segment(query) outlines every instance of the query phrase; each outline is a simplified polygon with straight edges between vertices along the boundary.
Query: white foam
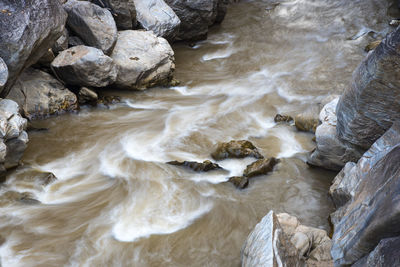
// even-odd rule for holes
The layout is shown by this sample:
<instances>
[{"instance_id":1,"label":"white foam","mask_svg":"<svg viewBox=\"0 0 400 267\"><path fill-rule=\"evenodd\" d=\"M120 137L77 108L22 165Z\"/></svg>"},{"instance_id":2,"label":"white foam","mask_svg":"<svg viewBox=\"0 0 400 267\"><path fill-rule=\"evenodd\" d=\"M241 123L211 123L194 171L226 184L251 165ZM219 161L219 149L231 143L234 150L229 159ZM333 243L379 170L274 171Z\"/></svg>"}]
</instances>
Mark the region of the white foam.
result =
<instances>
[{"instance_id":1,"label":"white foam","mask_svg":"<svg viewBox=\"0 0 400 267\"><path fill-rule=\"evenodd\" d=\"M277 137L281 140L281 144L280 153L276 156L279 158L287 158L291 157L296 154L306 152L306 151L302 146L296 139L294 132L287 127L278 127L273 129L275 130L270 132L271 134Z\"/></svg>"},{"instance_id":2,"label":"white foam","mask_svg":"<svg viewBox=\"0 0 400 267\"><path fill-rule=\"evenodd\" d=\"M206 54L202 56L202 61L208 61L218 59L228 58L229 57L236 52L236 50L230 47L227 48L222 50L219 50L215 52Z\"/></svg>"}]
</instances>

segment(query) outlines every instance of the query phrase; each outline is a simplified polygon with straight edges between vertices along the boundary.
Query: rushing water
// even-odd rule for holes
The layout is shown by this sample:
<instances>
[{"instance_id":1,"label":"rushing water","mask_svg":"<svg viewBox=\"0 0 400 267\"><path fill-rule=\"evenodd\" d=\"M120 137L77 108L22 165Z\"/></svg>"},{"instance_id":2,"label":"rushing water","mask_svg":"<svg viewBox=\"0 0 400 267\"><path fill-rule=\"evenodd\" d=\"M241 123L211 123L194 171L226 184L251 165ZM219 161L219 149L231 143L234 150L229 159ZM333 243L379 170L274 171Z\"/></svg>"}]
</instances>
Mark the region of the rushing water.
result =
<instances>
[{"instance_id":1,"label":"rushing water","mask_svg":"<svg viewBox=\"0 0 400 267\"><path fill-rule=\"evenodd\" d=\"M367 43L386 34L390 18L387 14L389 3L383 0L287 0L276 6L277 1L245 1L232 5L223 24L212 29L207 40L192 47L182 44L174 45L177 63L176 77L183 83L175 88L157 88L142 92L111 92L122 97L122 102L107 108L83 108L79 114L71 114L35 122L36 126L50 128L47 132L30 132L30 143L23 159L24 164L39 170L53 172L59 180L47 186L42 186L32 176L32 171L22 168L10 174L0 190L0 256L2 266L240 266L240 248L254 225L271 209L296 215L305 224L329 230L327 218L333 208L326 194L334 173L308 167L305 162L307 151L314 149L313 134L296 132L293 125L274 124L273 118L276 113L297 114L311 105L321 102L327 95L340 93L350 81L352 71L365 55L363 49ZM164 163L171 160L190 160L201 161L210 158L210 154L216 143L233 139L250 139L264 155L283 158L272 174L253 178L248 188L241 191L225 182L229 176L241 174L245 166L255 159L227 160L219 163L230 172L213 172L198 174ZM29 192L42 203L13 201L8 191Z\"/></svg>"}]
</instances>

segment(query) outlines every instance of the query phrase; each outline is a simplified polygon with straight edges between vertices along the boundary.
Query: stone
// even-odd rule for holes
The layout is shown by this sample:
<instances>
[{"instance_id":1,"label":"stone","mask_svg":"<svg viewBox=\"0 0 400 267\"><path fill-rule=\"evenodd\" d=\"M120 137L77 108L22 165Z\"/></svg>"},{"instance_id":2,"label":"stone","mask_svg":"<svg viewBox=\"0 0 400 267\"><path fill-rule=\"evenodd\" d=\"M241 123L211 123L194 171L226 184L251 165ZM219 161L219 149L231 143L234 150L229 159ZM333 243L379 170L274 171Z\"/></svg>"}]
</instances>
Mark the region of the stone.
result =
<instances>
[{"instance_id":1,"label":"stone","mask_svg":"<svg viewBox=\"0 0 400 267\"><path fill-rule=\"evenodd\" d=\"M354 195L351 201L337 211L341 213L333 221L335 231L333 237L333 244L331 252L336 265L349 265L356 262L369 253L379 244L380 240L388 237L400 235L400 230L398 227L400 220L400 203L398 197L400 193L400 170L398 162L400 161L400 124L396 122L381 138L376 141L373 145L363 156L354 168L358 179L359 183L354 191Z\"/></svg>"},{"instance_id":2,"label":"stone","mask_svg":"<svg viewBox=\"0 0 400 267\"><path fill-rule=\"evenodd\" d=\"M180 25L181 21L171 8L162 0L133 0L136 8L137 20L144 29L151 31L158 36L163 37L169 40L174 40L178 32Z\"/></svg>"},{"instance_id":3,"label":"stone","mask_svg":"<svg viewBox=\"0 0 400 267\"><path fill-rule=\"evenodd\" d=\"M6 84L8 79L8 68L3 59L1 57L0 60L0 91L2 91L2 90Z\"/></svg>"},{"instance_id":4,"label":"stone","mask_svg":"<svg viewBox=\"0 0 400 267\"><path fill-rule=\"evenodd\" d=\"M85 45L84 41L83 41L77 36L69 36L68 42L68 46L71 47L82 45Z\"/></svg>"},{"instance_id":5,"label":"stone","mask_svg":"<svg viewBox=\"0 0 400 267\"><path fill-rule=\"evenodd\" d=\"M181 162L177 161L172 161L166 163L168 164L178 166L182 166L190 169L197 172L209 172L207 171L222 169L219 165L208 160L207 160L203 162L202 163L190 161L185 161Z\"/></svg>"},{"instance_id":6,"label":"stone","mask_svg":"<svg viewBox=\"0 0 400 267\"><path fill-rule=\"evenodd\" d=\"M274 212L270 211L255 227L246 240L242 249L241 253L242 267L266 267L275 266L298 267L305 265L300 259L296 249L287 238L281 227L277 218Z\"/></svg>"},{"instance_id":7,"label":"stone","mask_svg":"<svg viewBox=\"0 0 400 267\"><path fill-rule=\"evenodd\" d=\"M388 238L382 239L372 252L368 255L363 258L351 266L356 267L373 267L400 266L400 237L394 237L392 238Z\"/></svg>"},{"instance_id":8,"label":"stone","mask_svg":"<svg viewBox=\"0 0 400 267\"><path fill-rule=\"evenodd\" d=\"M111 12L106 9L92 3L85 1L69 0L64 6L64 8L68 14L67 24L74 34L82 39L86 45L101 49L106 54L110 54L117 40L117 28Z\"/></svg>"},{"instance_id":9,"label":"stone","mask_svg":"<svg viewBox=\"0 0 400 267\"><path fill-rule=\"evenodd\" d=\"M55 58L55 56L51 48L49 48L47 52L40 58L36 64L34 64L34 68L35 67L49 68L51 63Z\"/></svg>"},{"instance_id":10,"label":"stone","mask_svg":"<svg viewBox=\"0 0 400 267\"><path fill-rule=\"evenodd\" d=\"M266 159L260 159L248 165L244 171L243 176L250 177L248 178L261 175L265 175L272 171L275 165L280 161L273 157Z\"/></svg>"},{"instance_id":11,"label":"stone","mask_svg":"<svg viewBox=\"0 0 400 267\"><path fill-rule=\"evenodd\" d=\"M62 51L68 49L69 39L69 34L67 29L64 29L61 36L58 38L52 47L52 51L57 54ZM83 42L82 43L83 45Z\"/></svg>"},{"instance_id":12,"label":"stone","mask_svg":"<svg viewBox=\"0 0 400 267\"><path fill-rule=\"evenodd\" d=\"M383 40L378 40L374 41L370 43L365 47L365 51L368 52L369 52L375 49L382 41Z\"/></svg>"},{"instance_id":13,"label":"stone","mask_svg":"<svg viewBox=\"0 0 400 267\"><path fill-rule=\"evenodd\" d=\"M78 94L78 98L79 104L89 104L96 105L99 98L98 95L95 91L90 89L86 87L81 87Z\"/></svg>"},{"instance_id":14,"label":"stone","mask_svg":"<svg viewBox=\"0 0 400 267\"><path fill-rule=\"evenodd\" d=\"M394 19L390 21L389 24L390 26L397 27L400 25L400 19Z\"/></svg>"},{"instance_id":15,"label":"stone","mask_svg":"<svg viewBox=\"0 0 400 267\"><path fill-rule=\"evenodd\" d=\"M321 109L317 106L312 106L303 112L295 116L295 126L297 130L307 132L311 132L315 133L316 129L319 124L319 117L318 115Z\"/></svg>"},{"instance_id":16,"label":"stone","mask_svg":"<svg viewBox=\"0 0 400 267\"><path fill-rule=\"evenodd\" d=\"M26 0L22 1L8 0L2 0L0 3L0 9L6 12L0 12L0 56L8 66L9 77L6 85L0 92L0 97L5 97L8 93L22 71L27 67L37 62L42 56L53 44L60 36L63 32L67 15L64 11L59 1L49 0Z\"/></svg>"},{"instance_id":17,"label":"stone","mask_svg":"<svg viewBox=\"0 0 400 267\"><path fill-rule=\"evenodd\" d=\"M111 58L104 54L102 50L93 47L83 46L75 46L63 51L57 56L51 64L52 69L58 78L71 85L99 87L105 87L115 82L117 78L117 67Z\"/></svg>"},{"instance_id":18,"label":"stone","mask_svg":"<svg viewBox=\"0 0 400 267\"><path fill-rule=\"evenodd\" d=\"M257 148L249 141L245 140L232 140L232 141L225 143L219 143L216 149L211 155L214 160L221 160L229 158L237 158L254 157L258 159L262 159L263 157L259 152Z\"/></svg>"},{"instance_id":19,"label":"stone","mask_svg":"<svg viewBox=\"0 0 400 267\"><path fill-rule=\"evenodd\" d=\"M22 73L17 82L12 89L8 97L18 103L24 114L24 116L31 120L39 118L44 118L50 115L62 113L66 111L72 111L77 109L77 97L71 92L65 88L63 84L49 74L39 70L29 68Z\"/></svg>"},{"instance_id":20,"label":"stone","mask_svg":"<svg viewBox=\"0 0 400 267\"><path fill-rule=\"evenodd\" d=\"M249 183L249 181L248 177L242 176L233 176L235 177L230 177L228 181L233 184L236 188L241 189L243 189L247 187Z\"/></svg>"},{"instance_id":21,"label":"stone","mask_svg":"<svg viewBox=\"0 0 400 267\"><path fill-rule=\"evenodd\" d=\"M340 171L347 162L357 162L362 155L364 150L338 138L336 129L337 121L335 110L339 99L336 98L324 106L320 114L319 119L322 123L322 124L318 126L315 134L317 146L308 158L307 163L314 166L322 167L326 169Z\"/></svg>"},{"instance_id":22,"label":"stone","mask_svg":"<svg viewBox=\"0 0 400 267\"><path fill-rule=\"evenodd\" d=\"M227 12L228 6L230 2L230 0L218 0L217 9L217 15L214 23L218 23L216 24L222 23L222 22L224 19Z\"/></svg>"},{"instance_id":23,"label":"stone","mask_svg":"<svg viewBox=\"0 0 400 267\"><path fill-rule=\"evenodd\" d=\"M334 179L329 191L329 194L332 199L334 204L336 208L343 206L349 201L353 198L355 189L360 181L357 176L355 172L357 168L354 168L356 164L353 162L348 162L344 167Z\"/></svg>"},{"instance_id":24,"label":"stone","mask_svg":"<svg viewBox=\"0 0 400 267\"><path fill-rule=\"evenodd\" d=\"M18 137L10 139L4 142L7 148L7 153L5 158L5 162L3 163L5 168L8 169L18 166L21 158L22 158L24 152L27 147L27 144L29 140L28 135L23 129Z\"/></svg>"},{"instance_id":25,"label":"stone","mask_svg":"<svg viewBox=\"0 0 400 267\"><path fill-rule=\"evenodd\" d=\"M111 56L118 68L118 75L115 85L120 88L125 89L142 90L149 87L167 85L172 78L175 66L174 52L165 38L158 37L151 32L127 30L118 32L118 40Z\"/></svg>"},{"instance_id":26,"label":"stone","mask_svg":"<svg viewBox=\"0 0 400 267\"><path fill-rule=\"evenodd\" d=\"M274 122L278 123L281 122L289 122L293 121L293 118L291 116L287 115L285 115L277 114L274 118Z\"/></svg>"},{"instance_id":27,"label":"stone","mask_svg":"<svg viewBox=\"0 0 400 267\"><path fill-rule=\"evenodd\" d=\"M118 29L123 30L129 30L135 28L137 23L136 18L136 10L135 5L133 0L92 0L90 1L104 8L109 9L113 15Z\"/></svg>"},{"instance_id":28,"label":"stone","mask_svg":"<svg viewBox=\"0 0 400 267\"><path fill-rule=\"evenodd\" d=\"M400 97L400 28L397 28L394 32L390 33L360 64L354 72L352 79L351 86L345 89L339 101L337 108L337 132L340 139L347 141L366 150L381 136L390 128L393 122L400 119L400 105L398 104Z\"/></svg>"}]
</instances>

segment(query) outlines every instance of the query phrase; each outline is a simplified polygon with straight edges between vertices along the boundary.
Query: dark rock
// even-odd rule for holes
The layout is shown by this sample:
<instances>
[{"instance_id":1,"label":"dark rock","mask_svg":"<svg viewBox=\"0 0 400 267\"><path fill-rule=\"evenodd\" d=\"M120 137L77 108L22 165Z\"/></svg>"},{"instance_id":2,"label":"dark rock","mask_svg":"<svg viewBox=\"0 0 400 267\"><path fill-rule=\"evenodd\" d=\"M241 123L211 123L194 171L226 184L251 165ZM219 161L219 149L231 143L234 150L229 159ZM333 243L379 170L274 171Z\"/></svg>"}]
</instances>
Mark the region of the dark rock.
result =
<instances>
[{"instance_id":1,"label":"dark rock","mask_svg":"<svg viewBox=\"0 0 400 267\"><path fill-rule=\"evenodd\" d=\"M62 51L68 49L69 39L69 34L67 29L64 29L63 33L62 34L56 41L52 47L52 51L57 54ZM82 43L83 45L83 42Z\"/></svg>"},{"instance_id":2,"label":"dark rock","mask_svg":"<svg viewBox=\"0 0 400 267\"><path fill-rule=\"evenodd\" d=\"M349 201L351 200L354 195L354 191L360 181L359 182L358 178L355 174L356 167L354 168L356 164L353 162L348 162L344 167L334 179L333 183L330 188L329 193L330 197L331 197L336 208L343 206Z\"/></svg>"},{"instance_id":3,"label":"dark rock","mask_svg":"<svg viewBox=\"0 0 400 267\"><path fill-rule=\"evenodd\" d=\"M186 167L193 170L193 171L200 172L209 172L207 171L222 169L219 165L208 160L207 160L202 163L189 161L185 161L181 162L177 161L173 161L167 162L167 164Z\"/></svg>"},{"instance_id":4,"label":"dark rock","mask_svg":"<svg viewBox=\"0 0 400 267\"><path fill-rule=\"evenodd\" d=\"M222 23L222 22L224 19L227 12L228 5L230 1L231 0L218 0L217 9L217 15L214 23Z\"/></svg>"},{"instance_id":5,"label":"dark rock","mask_svg":"<svg viewBox=\"0 0 400 267\"><path fill-rule=\"evenodd\" d=\"M228 181L237 187L237 188L242 189L246 188L248 186L249 182L249 181L248 177L242 176L233 176L235 177L230 177Z\"/></svg>"},{"instance_id":6,"label":"dark rock","mask_svg":"<svg viewBox=\"0 0 400 267\"><path fill-rule=\"evenodd\" d=\"M120 97L116 96L110 96L106 95L108 96L99 96L97 103L97 104L106 106L107 107L112 104L115 104L121 102L121 101Z\"/></svg>"},{"instance_id":7,"label":"dark rock","mask_svg":"<svg viewBox=\"0 0 400 267\"><path fill-rule=\"evenodd\" d=\"M38 61L35 65L34 63L34 67L43 68L49 68L51 63L55 58L55 56L51 48L38 60Z\"/></svg>"},{"instance_id":8,"label":"dark rock","mask_svg":"<svg viewBox=\"0 0 400 267\"><path fill-rule=\"evenodd\" d=\"M84 41L82 41L79 37L75 36L69 36L68 42L68 46L71 47L83 45L85 45Z\"/></svg>"},{"instance_id":9,"label":"dark rock","mask_svg":"<svg viewBox=\"0 0 400 267\"><path fill-rule=\"evenodd\" d=\"M129 30L135 28L137 23L136 18L136 11L135 6L133 0L92 0L90 1L102 7L110 10L113 15L118 29L123 30Z\"/></svg>"},{"instance_id":10,"label":"dark rock","mask_svg":"<svg viewBox=\"0 0 400 267\"><path fill-rule=\"evenodd\" d=\"M277 114L274 119L274 122L278 123L281 122L288 122L293 121L293 118L291 116L287 115L285 115Z\"/></svg>"},{"instance_id":11,"label":"dark rock","mask_svg":"<svg viewBox=\"0 0 400 267\"><path fill-rule=\"evenodd\" d=\"M246 140L241 140L237 141L233 140L227 143L220 143L217 148L211 155L214 160L221 160L229 158L237 158L254 157L258 159L264 158L263 157L258 151L256 147L250 142Z\"/></svg>"},{"instance_id":12,"label":"dark rock","mask_svg":"<svg viewBox=\"0 0 400 267\"><path fill-rule=\"evenodd\" d=\"M78 97L79 104L90 104L94 105L97 104L98 98L98 94L94 91L88 88L84 87L83 87L79 90Z\"/></svg>"},{"instance_id":13,"label":"dark rock","mask_svg":"<svg viewBox=\"0 0 400 267\"><path fill-rule=\"evenodd\" d=\"M272 158L266 159L261 159L256 161L249 165L248 165L244 171L243 175L250 178L251 177L268 174L268 173L272 171L274 167L280 161L273 157Z\"/></svg>"},{"instance_id":14,"label":"dark rock","mask_svg":"<svg viewBox=\"0 0 400 267\"><path fill-rule=\"evenodd\" d=\"M400 97L400 28L398 28L386 37L378 47L365 58L358 67L353 74L351 86L345 90L339 101L337 109L337 118L338 116L337 130L339 138L361 147L367 149L391 126L393 122L400 119L400 105L398 104Z\"/></svg>"},{"instance_id":15,"label":"dark rock","mask_svg":"<svg viewBox=\"0 0 400 267\"><path fill-rule=\"evenodd\" d=\"M93 47L83 46L75 46L63 51L57 56L51 64L52 69L58 78L71 85L101 87L107 86L115 82L117 78L117 68L112 59L104 54L101 50Z\"/></svg>"},{"instance_id":16,"label":"dark rock","mask_svg":"<svg viewBox=\"0 0 400 267\"><path fill-rule=\"evenodd\" d=\"M22 1L8 0L2 0L0 3L0 9L6 12L0 12L0 56L8 66L9 76L7 84L0 93L0 96L5 97L8 93L19 75L25 68L37 62L42 56L54 43L61 35L65 25L66 15L59 1L49 0L26 0Z\"/></svg>"},{"instance_id":17,"label":"dark rock","mask_svg":"<svg viewBox=\"0 0 400 267\"><path fill-rule=\"evenodd\" d=\"M6 64L5 63L1 57L0 60L0 93L6 84L8 79L8 68Z\"/></svg>"},{"instance_id":18,"label":"dark rock","mask_svg":"<svg viewBox=\"0 0 400 267\"><path fill-rule=\"evenodd\" d=\"M351 266L356 267L385 267L400 266L400 237L395 237L393 238L387 238L380 241L377 247L367 256L366 256Z\"/></svg>"},{"instance_id":19,"label":"dark rock","mask_svg":"<svg viewBox=\"0 0 400 267\"><path fill-rule=\"evenodd\" d=\"M117 40L117 28L112 15L107 9L102 8L99 6L86 1L69 0L64 6L64 8L68 14L67 24L70 29L88 45L102 50L106 54L110 54Z\"/></svg>"}]
</instances>

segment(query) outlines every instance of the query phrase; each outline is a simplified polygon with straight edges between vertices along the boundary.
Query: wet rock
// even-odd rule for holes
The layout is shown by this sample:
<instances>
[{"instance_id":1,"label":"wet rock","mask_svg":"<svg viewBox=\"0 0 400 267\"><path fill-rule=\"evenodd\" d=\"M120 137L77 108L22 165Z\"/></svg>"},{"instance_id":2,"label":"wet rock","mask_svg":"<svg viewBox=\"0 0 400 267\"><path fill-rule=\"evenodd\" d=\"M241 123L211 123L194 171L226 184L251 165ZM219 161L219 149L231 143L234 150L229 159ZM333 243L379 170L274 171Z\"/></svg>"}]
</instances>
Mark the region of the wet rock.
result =
<instances>
[{"instance_id":1,"label":"wet rock","mask_svg":"<svg viewBox=\"0 0 400 267\"><path fill-rule=\"evenodd\" d=\"M1 195L0 196L0 206L3 206L8 204L12 204L15 202L20 202L24 204L38 204L40 203L38 200L34 199L34 195L28 192L20 192L12 191L8 191Z\"/></svg>"},{"instance_id":2,"label":"wet rock","mask_svg":"<svg viewBox=\"0 0 400 267\"><path fill-rule=\"evenodd\" d=\"M93 47L83 46L75 46L63 51L57 56L51 64L52 69L58 78L71 85L76 85L98 87L105 87L115 82L117 77L117 68L112 59L104 54L101 50Z\"/></svg>"},{"instance_id":3,"label":"wet rock","mask_svg":"<svg viewBox=\"0 0 400 267\"><path fill-rule=\"evenodd\" d=\"M400 182L400 170L399 166L400 156L400 125L396 122L380 139L376 141L353 168L359 182L357 186L354 190L354 195L348 203L337 211L335 220L332 220L335 231L333 237L332 255L336 265L342 265L353 264L375 248L381 240L387 237L400 235L398 224L400 220L399 206ZM353 190L353 187L347 190Z\"/></svg>"},{"instance_id":4,"label":"wet rock","mask_svg":"<svg viewBox=\"0 0 400 267\"><path fill-rule=\"evenodd\" d=\"M164 38L158 37L151 32L126 30L118 32L118 40L111 56L118 68L118 74L115 86L125 89L133 89L142 90L151 87L161 85L167 85L172 78L175 67L174 53L170 45Z\"/></svg>"},{"instance_id":5,"label":"wet rock","mask_svg":"<svg viewBox=\"0 0 400 267\"><path fill-rule=\"evenodd\" d=\"M307 132L311 132L315 133L316 129L319 124L319 114L320 108L317 106L313 106L301 113L295 116L295 119L294 119L297 130Z\"/></svg>"},{"instance_id":6,"label":"wet rock","mask_svg":"<svg viewBox=\"0 0 400 267\"><path fill-rule=\"evenodd\" d=\"M207 160L203 162L202 163L189 161L185 161L181 162L177 161L173 161L167 162L167 164L186 167L193 170L193 171L200 172L209 172L207 171L222 169L219 165L208 160Z\"/></svg>"},{"instance_id":7,"label":"wet rock","mask_svg":"<svg viewBox=\"0 0 400 267\"><path fill-rule=\"evenodd\" d=\"M278 123L281 122L289 122L293 121L293 118L290 116L289 115L285 115L277 114L274 119L274 122Z\"/></svg>"},{"instance_id":8,"label":"wet rock","mask_svg":"<svg viewBox=\"0 0 400 267\"><path fill-rule=\"evenodd\" d=\"M169 40L174 40L178 32L181 23L179 18L169 6L162 0L134 0L135 6L136 6L137 18L138 21L143 28L149 31L153 31L157 35L165 38Z\"/></svg>"},{"instance_id":9,"label":"wet rock","mask_svg":"<svg viewBox=\"0 0 400 267\"><path fill-rule=\"evenodd\" d=\"M311 165L325 168L331 170L340 171L347 162L357 162L362 155L364 150L347 142L343 141L338 138L336 129L337 119L335 110L338 102L338 97L324 106L320 114L319 120L323 123L317 127L316 134L316 139L317 147L308 158L307 163Z\"/></svg>"},{"instance_id":10,"label":"wet rock","mask_svg":"<svg viewBox=\"0 0 400 267\"><path fill-rule=\"evenodd\" d=\"M299 256L297 250L288 239L281 227L276 215L273 211L270 211L255 227L246 240L241 252L242 267L264 267L276 266L299 267L304 265Z\"/></svg>"},{"instance_id":11,"label":"wet rock","mask_svg":"<svg viewBox=\"0 0 400 267\"><path fill-rule=\"evenodd\" d=\"M86 87L83 87L79 90L78 97L79 104L90 104L94 105L97 104L98 98L98 94L94 91Z\"/></svg>"},{"instance_id":12,"label":"wet rock","mask_svg":"<svg viewBox=\"0 0 400 267\"><path fill-rule=\"evenodd\" d=\"M0 56L0 92L3 89L7 82L8 78L8 68L3 59Z\"/></svg>"},{"instance_id":13,"label":"wet rock","mask_svg":"<svg viewBox=\"0 0 400 267\"><path fill-rule=\"evenodd\" d=\"M238 188L241 189L243 189L247 187L249 183L249 181L248 177L242 176L233 176L235 177L230 177L228 181Z\"/></svg>"},{"instance_id":14,"label":"wet rock","mask_svg":"<svg viewBox=\"0 0 400 267\"><path fill-rule=\"evenodd\" d=\"M92 0L90 1L104 8L109 9L113 15L118 29L123 30L129 30L135 28L137 23L136 18L136 11L135 6L133 0Z\"/></svg>"},{"instance_id":15,"label":"wet rock","mask_svg":"<svg viewBox=\"0 0 400 267\"><path fill-rule=\"evenodd\" d=\"M12 177L14 180L9 182L15 185L19 188L27 188L31 189L36 188L37 191L48 185L56 181L57 177L51 172L41 171L43 170L36 169L30 166L19 166L13 174Z\"/></svg>"},{"instance_id":16,"label":"wet rock","mask_svg":"<svg viewBox=\"0 0 400 267\"><path fill-rule=\"evenodd\" d=\"M247 166L245 170L244 171L243 175L250 178L251 177L262 175L265 175L272 171L275 165L280 161L273 157L272 158L264 159L260 159Z\"/></svg>"},{"instance_id":17,"label":"wet rock","mask_svg":"<svg viewBox=\"0 0 400 267\"><path fill-rule=\"evenodd\" d=\"M69 34L67 29L64 29L63 33L62 34L56 41L52 47L52 51L57 54L62 51L68 49L69 39ZM83 42L82 43L83 45Z\"/></svg>"},{"instance_id":18,"label":"wet rock","mask_svg":"<svg viewBox=\"0 0 400 267\"><path fill-rule=\"evenodd\" d=\"M365 51L368 52L373 50L383 41L381 40L377 40L375 41L374 41L370 43L365 47Z\"/></svg>"},{"instance_id":19,"label":"wet rock","mask_svg":"<svg viewBox=\"0 0 400 267\"><path fill-rule=\"evenodd\" d=\"M118 96L108 96L100 95L97 102L98 105L103 105L107 107L112 104L120 103L121 101L120 97Z\"/></svg>"},{"instance_id":20,"label":"wet rock","mask_svg":"<svg viewBox=\"0 0 400 267\"><path fill-rule=\"evenodd\" d=\"M86 45L101 49L106 54L110 54L117 40L117 28L112 15L107 9L102 8L99 6L86 1L69 0L64 6L64 9L68 12L67 26L79 37L84 41Z\"/></svg>"},{"instance_id":21,"label":"wet rock","mask_svg":"<svg viewBox=\"0 0 400 267\"><path fill-rule=\"evenodd\" d=\"M64 87L64 85L49 74L42 71L29 68L22 73L17 82L12 89L8 97L18 103L24 114L29 120L33 119L46 117L50 115L57 114L67 111L77 110L77 98L74 94Z\"/></svg>"},{"instance_id":22,"label":"wet rock","mask_svg":"<svg viewBox=\"0 0 400 267\"><path fill-rule=\"evenodd\" d=\"M23 1L3 0L0 3L0 10L4 10L7 12L0 12L0 56L8 66L9 76L7 84L0 92L0 96L5 97L24 68L36 63L61 35L64 28L65 22L67 16L63 10L59 1L49 0L27 0Z\"/></svg>"},{"instance_id":23,"label":"wet rock","mask_svg":"<svg viewBox=\"0 0 400 267\"><path fill-rule=\"evenodd\" d=\"M216 149L211 155L214 160L221 160L229 158L237 158L254 157L258 159L264 158L263 157L259 152L257 148L250 142L246 140L242 140L236 141L237 140L233 140L227 143L220 143Z\"/></svg>"},{"instance_id":24,"label":"wet rock","mask_svg":"<svg viewBox=\"0 0 400 267\"><path fill-rule=\"evenodd\" d=\"M392 238L388 238L381 240L376 248L368 255L363 258L351 266L356 267L373 267L400 266L400 237L394 237Z\"/></svg>"},{"instance_id":25,"label":"wet rock","mask_svg":"<svg viewBox=\"0 0 400 267\"><path fill-rule=\"evenodd\" d=\"M339 138L361 147L367 149L388 129L390 128L393 122L400 119L400 106L398 103L400 96L400 28L398 28L386 37L379 46L364 59L354 72L353 75L351 86L346 89L340 99L337 108L337 130Z\"/></svg>"}]
</instances>

